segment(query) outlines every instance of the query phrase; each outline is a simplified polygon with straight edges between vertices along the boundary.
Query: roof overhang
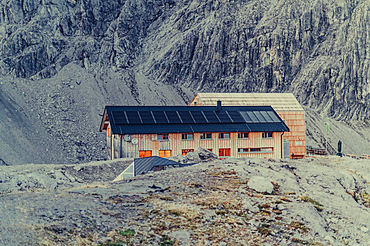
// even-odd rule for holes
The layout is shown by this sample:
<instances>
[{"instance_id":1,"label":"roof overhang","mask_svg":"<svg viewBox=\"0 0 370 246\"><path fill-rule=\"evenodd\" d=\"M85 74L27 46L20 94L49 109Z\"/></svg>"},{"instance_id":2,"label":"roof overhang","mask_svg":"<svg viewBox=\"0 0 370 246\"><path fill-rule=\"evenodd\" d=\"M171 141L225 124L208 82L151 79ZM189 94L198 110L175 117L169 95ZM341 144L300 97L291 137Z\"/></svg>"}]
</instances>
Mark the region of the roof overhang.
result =
<instances>
[{"instance_id":1,"label":"roof overhang","mask_svg":"<svg viewBox=\"0 0 370 246\"><path fill-rule=\"evenodd\" d=\"M107 129L109 125L109 117L107 111L107 109L105 109L104 112L102 119L100 128L100 132L105 131L107 131Z\"/></svg>"}]
</instances>

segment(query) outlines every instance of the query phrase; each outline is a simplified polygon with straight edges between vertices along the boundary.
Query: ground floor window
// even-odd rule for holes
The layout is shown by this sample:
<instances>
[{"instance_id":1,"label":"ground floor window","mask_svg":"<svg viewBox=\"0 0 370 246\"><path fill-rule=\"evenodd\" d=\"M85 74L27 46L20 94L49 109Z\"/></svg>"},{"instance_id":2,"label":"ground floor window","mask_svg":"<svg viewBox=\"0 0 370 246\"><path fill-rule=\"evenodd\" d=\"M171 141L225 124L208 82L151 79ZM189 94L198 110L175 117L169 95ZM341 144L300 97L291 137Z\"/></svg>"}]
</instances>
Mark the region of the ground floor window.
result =
<instances>
[{"instance_id":1,"label":"ground floor window","mask_svg":"<svg viewBox=\"0 0 370 246\"><path fill-rule=\"evenodd\" d=\"M150 150L141 150L143 151L139 151L139 156L140 158L147 157L151 157L152 155L152 151Z\"/></svg>"},{"instance_id":2,"label":"ground floor window","mask_svg":"<svg viewBox=\"0 0 370 246\"><path fill-rule=\"evenodd\" d=\"M261 148L250 148L250 152L261 152Z\"/></svg>"},{"instance_id":3,"label":"ground floor window","mask_svg":"<svg viewBox=\"0 0 370 246\"><path fill-rule=\"evenodd\" d=\"M248 153L249 151L249 149L247 148L238 148L238 153Z\"/></svg>"},{"instance_id":4,"label":"ground floor window","mask_svg":"<svg viewBox=\"0 0 370 246\"><path fill-rule=\"evenodd\" d=\"M182 153L183 156L190 152L194 152L194 149L184 149L183 148Z\"/></svg>"},{"instance_id":5,"label":"ground floor window","mask_svg":"<svg viewBox=\"0 0 370 246\"><path fill-rule=\"evenodd\" d=\"M231 152L231 149L230 148L226 148L224 149L219 149L219 154L220 158L222 156L230 156Z\"/></svg>"},{"instance_id":6,"label":"ground floor window","mask_svg":"<svg viewBox=\"0 0 370 246\"><path fill-rule=\"evenodd\" d=\"M273 152L273 147L263 147L262 150L262 152Z\"/></svg>"},{"instance_id":7,"label":"ground floor window","mask_svg":"<svg viewBox=\"0 0 370 246\"><path fill-rule=\"evenodd\" d=\"M171 150L159 150L159 157L171 157Z\"/></svg>"},{"instance_id":8,"label":"ground floor window","mask_svg":"<svg viewBox=\"0 0 370 246\"><path fill-rule=\"evenodd\" d=\"M251 153L256 152L269 153L273 152L274 148L272 147L264 147L262 148L238 148L238 153Z\"/></svg>"}]
</instances>

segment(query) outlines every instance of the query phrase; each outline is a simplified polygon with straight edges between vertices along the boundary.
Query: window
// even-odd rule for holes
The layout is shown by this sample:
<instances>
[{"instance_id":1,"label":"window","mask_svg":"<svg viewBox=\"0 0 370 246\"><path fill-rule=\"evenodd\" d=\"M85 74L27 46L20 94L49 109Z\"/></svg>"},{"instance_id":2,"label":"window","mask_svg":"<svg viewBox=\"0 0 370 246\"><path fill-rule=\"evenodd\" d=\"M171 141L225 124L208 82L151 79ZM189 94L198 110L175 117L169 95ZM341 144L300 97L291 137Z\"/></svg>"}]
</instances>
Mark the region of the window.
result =
<instances>
[{"instance_id":1,"label":"window","mask_svg":"<svg viewBox=\"0 0 370 246\"><path fill-rule=\"evenodd\" d=\"M141 151L139 151L139 158L148 157L152 156L152 151L150 150L147 151L143 150Z\"/></svg>"},{"instance_id":2,"label":"window","mask_svg":"<svg viewBox=\"0 0 370 246\"><path fill-rule=\"evenodd\" d=\"M219 154L220 158L222 156L230 156L230 148L226 148L228 149L219 149Z\"/></svg>"},{"instance_id":3,"label":"window","mask_svg":"<svg viewBox=\"0 0 370 246\"><path fill-rule=\"evenodd\" d=\"M194 152L194 149L184 149L183 148L182 153L183 156L190 152Z\"/></svg>"},{"instance_id":4,"label":"window","mask_svg":"<svg viewBox=\"0 0 370 246\"><path fill-rule=\"evenodd\" d=\"M168 139L168 134L157 134L157 141L167 141Z\"/></svg>"},{"instance_id":5,"label":"window","mask_svg":"<svg viewBox=\"0 0 370 246\"><path fill-rule=\"evenodd\" d=\"M238 138L241 139L245 138L245 139L249 138L249 133L247 132L238 132Z\"/></svg>"},{"instance_id":6,"label":"window","mask_svg":"<svg viewBox=\"0 0 370 246\"><path fill-rule=\"evenodd\" d=\"M193 140L193 134L191 133L183 133L182 136L182 140Z\"/></svg>"},{"instance_id":7,"label":"window","mask_svg":"<svg viewBox=\"0 0 370 246\"><path fill-rule=\"evenodd\" d=\"M171 155L171 150L159 150L159 157L170 157Z\"/></svg>"},{"instance_id":8,"label":"window","mask_svg":"<svg viewBox=\"0 0 370 246\"><path fill-rule=\"evenodd\" d=\"M273 147L263 147L262 150L262 152L273 152Z\"/></svg>"},{"instance_id":9,"label":"window","mask_svg":"<svg viewBox=\"0 0 370 246\"><path fill-rule=\"evenodd\" d=\"M212 134L210 133L201 133L200 135L200 139L212 139Z\"/></svg>"},{"instance_id":10,"label":"window","mask_svg":"<svg viewBox=\"0 0 370 246\"><path fill-rule=\"evenodd\" d=\"M262 134L262 138L272 138L273 137L272 132L263 132Z\"/></svg>"},{"instance_id":11,"label":"window","mask_svg":"<svg viewBox=\"0 0 370 246\"><path fill-rule=\"evenodd\" d=\"M230 139L230 133L219 133L219 139Z\"/></svg>"},{"instance_id":12,"label":"window","mask_svg":"<svg viewBox=\"0 0 370 246\"><path fill-rule=\"evenodd\" d=\"M248 153L249 151L249 149L247 148L238 148L238 153Z\"/></svg>"},{"instance_id":13,"label":"window","mask_svg":"<svg viewBox=\"0 0 370 246\"><path fill-rule=\"evenodd\" d=\"M261 148L250 148L250 152L261 152Z\"/></svg>"}]
</instances>

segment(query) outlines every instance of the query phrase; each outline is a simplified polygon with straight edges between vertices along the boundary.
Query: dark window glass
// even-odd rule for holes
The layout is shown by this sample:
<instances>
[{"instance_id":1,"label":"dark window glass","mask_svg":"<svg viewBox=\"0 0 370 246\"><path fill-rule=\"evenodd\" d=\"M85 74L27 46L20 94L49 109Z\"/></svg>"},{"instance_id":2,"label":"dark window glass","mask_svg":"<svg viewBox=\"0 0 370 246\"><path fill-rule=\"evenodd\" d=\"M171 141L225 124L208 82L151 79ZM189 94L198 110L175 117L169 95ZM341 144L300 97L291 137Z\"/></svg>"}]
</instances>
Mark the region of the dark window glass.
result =
<instances>
[{"instance_id":1,"label":"dark window glass","mask_svg":"<svg viewBox=\"0 0 370 246\"><path fill-rule=\"evenodd\" d=\"M261 150L261 148L250 148L250 152L260 152Z\"/></svg>"},{"instance_id":2,"label":"dark window glass","mask_svg":"<svg viewBox=\"0 0 370 246\"><path fill-rule=\"evenodd\" d=\"M263 132L262 134L262 138L272 138L272 132Z\"/></svg>"},{"instance_id":3,"label":"dark window glass","mask_svg":"<svg viewBox=\"0 0 370 246\"><path fill-rule=\"evenodd\" d=\"M191 133L185 133L183 134L182 135L182 139L185 140L193 140L193 134Z\"/></svg>"},{"instance_id":4,"label":"dark window glass","mask_svg":"<svg viewBox=\"0 0 370 246\"><path fill-rule=\"evenodd\" d=\"M212 139L212 134L210 133L201 133L200 135L200 139Z\"/></svg>"},{"instance_id":5,"label":"dark window glass","mask_svg":"<svg viewBox=\"0 0 370 246\"><path fill-rule=\"evenodd\" d=\"M168 134L157 134L157 140L168 140Z\"/></svg>"},{"instance_id":6,"label":"dark window glass","mask_svg":"<svg viewBox=\"0 0 370 246\"><path fill-rule=\"evenodd\" d=\"M247 132L239 132L238 134L238 138L249 138L249 133Z\"/></svg>"}]
</instances>

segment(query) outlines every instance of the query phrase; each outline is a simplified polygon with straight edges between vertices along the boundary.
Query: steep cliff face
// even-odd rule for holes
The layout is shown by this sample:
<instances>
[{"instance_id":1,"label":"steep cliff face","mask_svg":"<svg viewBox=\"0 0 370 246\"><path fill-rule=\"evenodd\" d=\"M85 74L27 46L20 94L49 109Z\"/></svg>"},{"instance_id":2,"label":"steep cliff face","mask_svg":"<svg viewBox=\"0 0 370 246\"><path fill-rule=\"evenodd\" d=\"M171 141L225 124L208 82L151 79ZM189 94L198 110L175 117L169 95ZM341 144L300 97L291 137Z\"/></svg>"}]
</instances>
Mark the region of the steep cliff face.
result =
<instances>
[{"instance_id":1,"label":"steep cliff face","mask_svg":"<svg viewBox=\"0 0 370 246\"><path fill-rule=\"evenodd\" d=\"M67 161L82 161L105 158L103 136L96 135L103 107L109 104L144 105L187 104L196 91L215 92L293 92L302 104L313 109L325 112L335 119L362 120L369 117L369 97L370 1L360 0L343 1L325 0L310 1L296 0L246 0L236 1L220 0L41 0L2 0L0 4L0 70L4 87L13 97L14 101L22 106L23 112L28 112L35 122L44 127L55 142L49 142L54 146L63 146L62 151L68 156ZM10 76L15 79L9 82L5 76ZM4 139L3 144L13 149Z\"/></svg>"}]
</instances>

